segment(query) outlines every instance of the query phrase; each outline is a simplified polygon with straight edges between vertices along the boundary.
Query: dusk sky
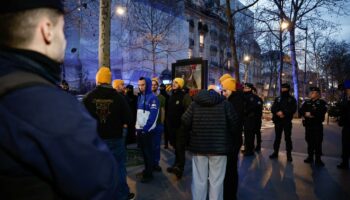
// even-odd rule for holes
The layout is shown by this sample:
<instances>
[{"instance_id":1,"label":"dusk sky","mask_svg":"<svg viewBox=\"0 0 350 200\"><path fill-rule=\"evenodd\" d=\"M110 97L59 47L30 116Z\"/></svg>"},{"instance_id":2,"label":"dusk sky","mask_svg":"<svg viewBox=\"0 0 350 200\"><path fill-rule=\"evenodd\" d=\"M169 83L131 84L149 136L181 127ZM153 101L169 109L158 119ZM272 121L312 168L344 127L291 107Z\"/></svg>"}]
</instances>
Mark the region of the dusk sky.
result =
<instances>
[{"instance_id":1,"label":"dusk sky","mask_svg":"<svg viewBox=\"0 0 350 200\"><path fill-rule=\"evenodd\" d=\"M344 7L344 8L348 9L349 16L335 16L337 15L330 16L328 13L324 15L324 19L335 23L339 25L340 26L339 30L331 37L340 40L344 40L350 43L350 2L348 1ZM257 4L256 6L262 5L266 0L260 0ZM241 0L242 3L246 3L245 0ZM255 8L251 9L254 10L254 9Z\"/></svg>"}]
</instances>

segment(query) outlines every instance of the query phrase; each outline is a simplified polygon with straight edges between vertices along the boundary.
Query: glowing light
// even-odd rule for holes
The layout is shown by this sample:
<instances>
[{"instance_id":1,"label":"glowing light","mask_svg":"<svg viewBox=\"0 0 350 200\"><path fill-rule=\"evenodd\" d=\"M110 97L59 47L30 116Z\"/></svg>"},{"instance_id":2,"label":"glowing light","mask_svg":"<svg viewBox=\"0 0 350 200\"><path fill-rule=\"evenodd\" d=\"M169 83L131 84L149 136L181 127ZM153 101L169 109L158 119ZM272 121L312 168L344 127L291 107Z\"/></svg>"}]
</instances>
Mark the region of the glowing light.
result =
<instances>
[{"instance_id":1,"label":"glowing light","mask_svg":"<svg viewBox=\"0 0 350 200\"><path fill-rule=\"evenodd\" d=\"M116 14L120 16L121 16L125 15L126 11L126 8L121 6L117 6L116 9Z\"/></svg>"}]
</instances>

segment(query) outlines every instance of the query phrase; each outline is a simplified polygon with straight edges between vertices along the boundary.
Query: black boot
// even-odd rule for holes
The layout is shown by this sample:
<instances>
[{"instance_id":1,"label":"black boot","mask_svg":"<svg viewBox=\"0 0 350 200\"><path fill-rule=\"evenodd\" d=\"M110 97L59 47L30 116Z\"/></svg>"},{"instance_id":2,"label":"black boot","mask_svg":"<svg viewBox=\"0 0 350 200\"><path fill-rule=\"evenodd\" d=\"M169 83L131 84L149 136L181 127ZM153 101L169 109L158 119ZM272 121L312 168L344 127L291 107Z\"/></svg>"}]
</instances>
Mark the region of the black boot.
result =
<instances>
[{"instance_id":1,"label":"black boot","mask_svg":"<svg viewBox=\"0 0 350 200\"><path fill-rule=\"evenodd\" d=\"M175 167L173 168L173 172L179 180L180 178L181 180L183 173L183 169L178 168L180 167Z\"/></svg>"},{"instance_id":2,"label":"black boot","mask_svg":"<svg viewBox=\"0 0 350 200\"><path fill-rule=\"evenodd\" d=\"M321 159L320 157L316 157L315 164L317 166L321 167L325 166L325 165Z\"/></svg>"},{"instance_id":3,"label":"black boot","mask_svg":"<svg viewBox=\"0 0 350 200\"><path fill-rule=\"evenodd\" d=\"M269 157L270 159L274 159L278 158L278 152L276 152L272 153Z\"/></svg>"},{"instance_id":4,"label":"black boot","mask_svg":"<svg viewBox=\"0 0 350 200\"><path fill-rule=\"evenodd\" d=\"M291 152L287 152L287 160L288 162L292 162L293 161L292 157Z\"/></svg>"},{"instance_id":5,"label":"black boot","mask_svg":"<svg viewBox=\"0 0 350 200\"><path fill-rule=\"evenodd\" d=\"M313 157L312 156L308 156L304 161L304 163L309 163L310 164L314 162Z\"/></svg>"},{"instance_id":6,"label":"black boot","mask_svg":"<svg viewBox=\"0 0 350 200\"><path fill-rule=\"evenodd\" d=\"M261 145L259 143L255 148L256 153L257 152L260 152L261 150Z\"/></svg>"},{"instance_id":7,"label":"black boot","mask_svg":"<svg viewBox=\"0 0 350 200\"><path fill-rule=\"evenodd\" d=\"M340 169L349 169L349 164L344 162L340 163L342 164L337 165L337 168Z\"/></svg>"}]
</instances>

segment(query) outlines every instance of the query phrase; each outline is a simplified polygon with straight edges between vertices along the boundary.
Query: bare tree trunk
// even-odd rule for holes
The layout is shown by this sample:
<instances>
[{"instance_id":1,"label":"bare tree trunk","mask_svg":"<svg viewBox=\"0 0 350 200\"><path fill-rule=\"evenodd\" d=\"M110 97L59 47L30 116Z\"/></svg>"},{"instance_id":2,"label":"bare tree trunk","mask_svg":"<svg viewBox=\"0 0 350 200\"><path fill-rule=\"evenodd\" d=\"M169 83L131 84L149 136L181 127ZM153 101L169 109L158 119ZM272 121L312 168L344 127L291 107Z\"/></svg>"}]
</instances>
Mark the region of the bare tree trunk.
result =
<instances>
[{"instance_id":1,"label":"bare tree trunk","mask_svg":"<svg viewBox=\"0 0 350 200\"><path fill-rule=\"evenodd\" d=\"M110 69L110 43L111 23L111 1L109 0L100 0L100 7L99 28L99 49L98 53L99 63L99 67L109 67Z\"/></svg>"},{"instance_id":2,"label":"bare tree trunk","mask_svg":"<svg viewBox=\"0 0 350 200\"><path fill-rule=\"evenodd\" d=\"M230 0L226 0L226 13L228 25L229 38L230 42L230 47L232 52L233 60L233 65L235 72L234 71L236 82L240 83L239 68L238 55L237 57L236 45L235 30L234 19L232 16L232 14L230 4Z\"/></svg>"},{"instance_id":3,"label":"bare tree trunk","mask_svg":"<svg viewBox=\"0 0 350 200\"><path fill-rule=\"evenodd\" d=\"M268 93L267 95L269 98L270 94L271 86L273 78L274 73L272 69L270 72L269 82Z\"/></svg>"},{"instance_id":4,"label":"bare tree trunk","mask_svg":"<svg viewBox=\"0 0 350 200\"><path fill-rule=\"evenodd\" d=\"M297 109L299 109L299 94L298 77L298 73L299 69L298 68L298 64L296 58L295 41L295 29L293 26L290 30L290 50L292 67L293 81L294 91L294 95L297 101Z\"/></svg>"},{"instance_id":5,"label":"bare tree trunk","mask_svg":"<svg viewBox=\"0 0 350 200\"><path fill-rule=\"evenodd\" d=\"M156 47L153 41L152 42L152 68L153 76L156 76Z\"/></svg>"}]
</instances>

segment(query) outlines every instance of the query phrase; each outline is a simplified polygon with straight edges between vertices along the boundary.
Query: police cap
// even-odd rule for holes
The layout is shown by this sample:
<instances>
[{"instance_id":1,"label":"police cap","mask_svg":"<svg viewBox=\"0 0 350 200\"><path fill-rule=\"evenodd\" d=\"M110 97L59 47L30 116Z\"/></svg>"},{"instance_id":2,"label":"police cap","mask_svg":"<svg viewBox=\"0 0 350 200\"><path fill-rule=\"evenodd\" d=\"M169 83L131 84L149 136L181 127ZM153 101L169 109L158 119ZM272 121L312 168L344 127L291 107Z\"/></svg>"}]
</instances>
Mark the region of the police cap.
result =
<instances>
[{"instance_id":1,"label":"police cap","mask_svg":"<svg viewBox=\"0 0 350 200\"><path fill-rule=\"evenodd\" d=\"M245 83L244 85L245 87L249 87L251 89L255 88L253 87L255 86L251 83Z\"/></svg>"},{"instance_id":2,"label":"police cap","mask_svg":"<svg viewBox=\"0 0 350 200\"><path fill-rule=\"evenodd\" d=\"M283 83L281 86L281 88L285 88L290 89L290 85L287 83Z\"/></svg>"},{"instance_id":3,"label":"police cap","mask_svg":"<svg viewBox=\"0 0 350 200\"><path fill-rule=\"evenodd\" d=\"M310 93L312 91L320 92L320 89L317 87L310 87L309 89Z\"/></svg>"},{"instance_id":4,"label":"police cap","mask_svg":"<svg viewBox=\"0 0 350 200\"><path fill-rule=\"evenodd\" d=\"M4 1L0 1L0 14L13 13L32 9L45 8L51 8L56 9L62 12L63 14L64 10L63 0L7 0L9 1L2 0Z\"/></svg>"}]
</instances>

